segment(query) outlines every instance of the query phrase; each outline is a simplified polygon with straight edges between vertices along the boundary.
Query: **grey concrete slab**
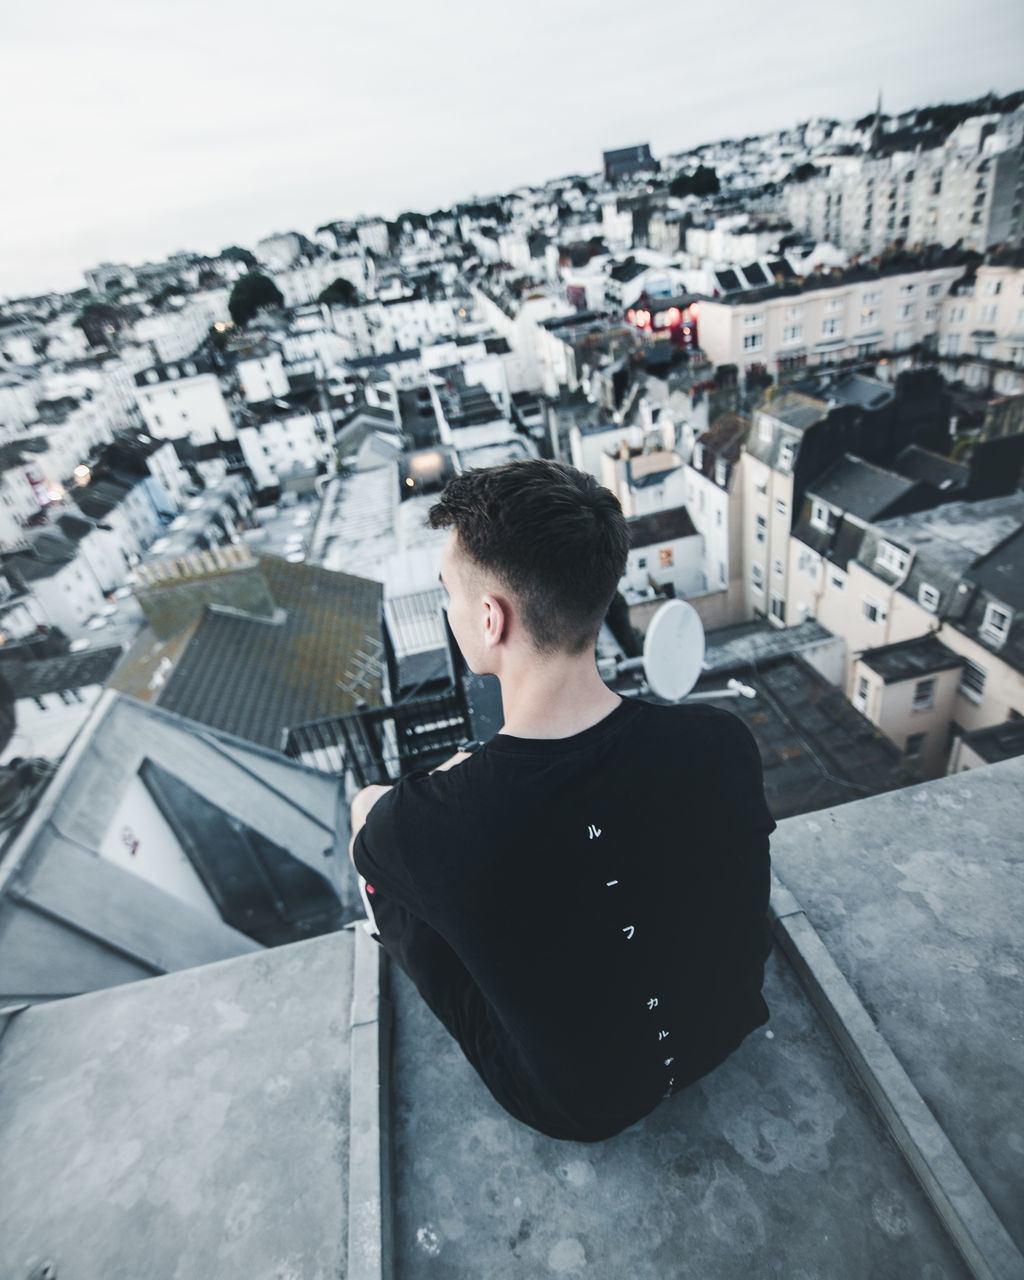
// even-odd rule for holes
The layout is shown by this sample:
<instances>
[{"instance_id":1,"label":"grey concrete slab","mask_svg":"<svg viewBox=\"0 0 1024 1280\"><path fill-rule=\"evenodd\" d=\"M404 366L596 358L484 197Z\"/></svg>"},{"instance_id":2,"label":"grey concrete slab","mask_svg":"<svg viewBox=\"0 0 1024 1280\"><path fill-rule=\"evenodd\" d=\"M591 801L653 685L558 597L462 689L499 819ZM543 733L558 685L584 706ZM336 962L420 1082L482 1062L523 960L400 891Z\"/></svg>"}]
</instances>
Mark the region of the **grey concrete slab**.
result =
<instances>
[{"instance_id":1,"label":"grey concrete slab","mask_svg":"<svg viewBox=\"0 0 1024 1280\"><path fill-rule=\"evenodd\" d=\"M728 1280L775 1276L789 1280L959 1277L968 1274L878 1117L784 959L776 953L769 964L767 995L774 1016L725 1065L620 1136L597 1145L558 1142L537 1134L507 1116L492 1099L405 977L392 969L397 1034L393 1051L396 1275L402 1280L526 1277Z\"/></svg>"},{"instance_id":2,"label":"grey concrete slab","mask_svg":"<svg viewBox=\"0 0 1024 1280\"><path fill-rule=\"evenodd\" d=\"M977 1280L1024 1280L1024 1259L966 1166L811 925L804 912L792 909L796 899L776 879L773 885L774 923L776 939L885 1123L943 1225Z\"/></svg>"},{"instance_id":3,"label":"grey concrete slab","mask_svg":"<svg viewBox=\"0 0 1024 1280\"><path fill-rule=\"evenodd\" d=\"M1024 920L1024 841L1021 830L1024 760L1015 760L781 823L772 841L777 873L799 902L817 933L1020 1249L1024 1249Z\"/></svg>"},{"instance_id":4,"label":"grey concrete slab","mask_svg":"<svg viewBox=\"0 0 1024 1280\"><path fill-rule=\"evenodd\" d=\"M353 988L353 933L344 932L25 1010L9 1020L0 1048L0 1276L23 1277L43 1261L53 1261L57 1275L89 1280L129 1277L150 1280L329 1280L345 1274L348 1234L349 1029Z\"/></svg>"}]
</instances>

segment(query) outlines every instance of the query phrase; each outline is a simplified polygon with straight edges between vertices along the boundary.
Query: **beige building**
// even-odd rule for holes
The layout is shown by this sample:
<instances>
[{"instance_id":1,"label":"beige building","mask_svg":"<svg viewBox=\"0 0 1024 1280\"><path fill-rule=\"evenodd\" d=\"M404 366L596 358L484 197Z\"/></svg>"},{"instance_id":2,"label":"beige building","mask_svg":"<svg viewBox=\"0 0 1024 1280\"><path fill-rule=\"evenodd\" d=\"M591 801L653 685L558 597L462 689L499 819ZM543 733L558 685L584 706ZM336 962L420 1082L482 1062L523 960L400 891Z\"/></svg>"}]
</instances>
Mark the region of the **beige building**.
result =
<instances>
[{"instance_id":1,"label":"beige building","mask_svg":"<svg viewBox=\"0 0 1024 1280\"><path fill-rule=\"evenodd\" d=\"M1018 190L1022 177L1022 149L1019 143L1019 125L1001 132L999 116L969 119L954 132L944 146L922 151L838 159L827 174L788 187L785 194L786 213L795 226L819 240L825 240L851 253L878 253L893 243L959 245L982 253L992 245L1019 243L1022 227Z\"/></svg>"},{"instance_id":2,"label":"beige building","mask_svg":"<svg viewBox=\"0 0 1024 1280\"><path fill-rule=\"evenodd\" d=\"M951 381L963 380L968 386L1001 395L1012 395L1024 392L1024 255L1018 254L1006 260L980 265L975 274L960 281L941 303L937 343L944 373Z\"/></svg>"},{"instance_id":3,"label":"beige building","mask_svg":"<svg viewBox=\"0 0 1024 1280\"><path fill-rule=\"evenodd\" d=\"M847 652L845 687L846 695L905 749L912 735L925 732L929 741L916 743L929 772L937 769L936 752L947 753L953 735L1003 723L1024 713L1024 493L1007 497L956 503L873 523L861 532L854 524L838 522L818 567L819 589L803 598L814 603L810 614L845 641ZM916 729L909 720L905 689L878 693L886 673L877 671L870 655L931 636L958 659L958 679L943 732L934 737L945 712L952 667L914 677L915 681L934 674L937 681L932 705L911 708L931 712ZM804 548L794 536L791 563L798 562Z\"/></svg>"},{"instance_id":4,"label":"beige building","mask_svg":"<svg viewBox=\"0 0 1024 1280\"><path fill-rule=\"evenodd\" d=\"M700 303L698 330L700 346L714 365L733 364L743 370L762 365L772 374L792 368L828 365L847 359L866 359L880 352L900 352L921 343L935 344L942 300L965 272L957 254L944 255L943 266L881 274L871 268L855 268L826 277L811 277L800 286L785 285L737 293Z\"/></svg>"},{"instance_id":5,"label":"beige building","mask_svg":"<svg viewBox=\"0 0 1024 1280\"><path fill-rule=\"evenodd\" d=\"M900 748L906 758L915 763L925 777L939 777L945 772L950 724L953 715L964 659L931 634L920 638L866 651L854 659L852 677L852 703Z\"/></svg>"},{"instance_id":6,"label":"beige building","mask_svg":"<svg viewBox=\"0 0 1024 1280\"><path fill-rule=\"evenodd\" d=\"M743 602L744 617L767 617L777 626L788 625L786 602L790 535L794 497L794 479L799 453L807 431L828 419L829 407L826 403L798 393L785 393L766 401L755 413L740 462L740 480L742 523L741 544L744 569Z\"/></svg>"}]
</instances>

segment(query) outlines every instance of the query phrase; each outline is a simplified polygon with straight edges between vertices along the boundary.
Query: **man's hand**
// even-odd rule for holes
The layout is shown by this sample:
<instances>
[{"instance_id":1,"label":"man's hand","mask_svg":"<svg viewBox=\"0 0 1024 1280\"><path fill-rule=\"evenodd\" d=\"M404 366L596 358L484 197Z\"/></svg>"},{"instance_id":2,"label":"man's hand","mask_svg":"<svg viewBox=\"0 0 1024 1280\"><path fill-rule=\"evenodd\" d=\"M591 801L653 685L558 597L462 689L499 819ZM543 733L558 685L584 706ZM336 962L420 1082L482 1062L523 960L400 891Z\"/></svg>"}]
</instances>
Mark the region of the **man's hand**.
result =
<instances>
[{"instance_id":1,"label":"man's hand","mask_svg":"<svg viewBox=\"0 0 1024 1280\"><path fill-rule=\"evenodd\" d=\"M350 808L350 827L351 835L349 847L350 860L354 862L353 852L355 838L365 823L367 817L374 804L385 794L393 788L377 784L373 784L362 789L353 797Z\"/></svg>"}]
</instances>

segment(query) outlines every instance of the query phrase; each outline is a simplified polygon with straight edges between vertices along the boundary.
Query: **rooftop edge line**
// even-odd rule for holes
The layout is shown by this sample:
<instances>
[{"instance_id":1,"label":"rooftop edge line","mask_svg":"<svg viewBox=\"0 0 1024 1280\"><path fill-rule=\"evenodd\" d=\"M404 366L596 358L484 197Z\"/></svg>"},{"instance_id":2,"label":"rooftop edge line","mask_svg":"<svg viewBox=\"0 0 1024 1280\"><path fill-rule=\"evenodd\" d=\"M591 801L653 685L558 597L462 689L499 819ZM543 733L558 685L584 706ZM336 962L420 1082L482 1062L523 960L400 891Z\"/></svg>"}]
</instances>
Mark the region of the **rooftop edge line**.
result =
<instances>
[{"instance_id":1,"label":"rooftop edge line","mask_svg":"<svg viewBox=\"0 0 1024 1280\"><path fill-rule=\"evenodd\" d=\"M770 916L777 941L890 1132L937 1215L976 1280L1023 1280L1024 1257L931 1111L833 959L795 897L773 873Z\"/></svg>"}]
</instances>

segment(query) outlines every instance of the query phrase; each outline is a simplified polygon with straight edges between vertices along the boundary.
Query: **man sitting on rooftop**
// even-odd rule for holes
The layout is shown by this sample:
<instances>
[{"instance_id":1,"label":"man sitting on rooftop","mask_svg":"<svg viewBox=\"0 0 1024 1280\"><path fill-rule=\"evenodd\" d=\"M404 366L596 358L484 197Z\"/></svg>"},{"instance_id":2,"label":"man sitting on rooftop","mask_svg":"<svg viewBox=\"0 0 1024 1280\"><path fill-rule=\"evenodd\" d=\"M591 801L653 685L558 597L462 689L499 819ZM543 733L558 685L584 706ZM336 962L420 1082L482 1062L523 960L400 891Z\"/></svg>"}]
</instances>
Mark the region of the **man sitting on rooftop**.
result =
<instances>
[{"instance_id":1,"label":"man sitting on rooftop","mask_svg":"<svg viewBox=\"0 0 1024 1280\"><path fill-rule=\"evenodd\" d=\"M769 1014L760 993L768 948L769 835L774 825L765 804L758 751L742 721L709 705L667 706L621 698L602 682L595 661L595 639L625 567L630 535L616 498L588 475L558 463L527 461L464 473L451 480L429 517L434 528L451 528L441 562L449 622L470 669L499 678L505 717L502 731L474 752L461 751L432 773L412 773L390 788L371 786L358 793L352 803L353 861L363 879L382 946L413 981L501 1105L526 1124L557 1138L594 1142L617 1133L722 1062Z\"/></svg>"}]
</instances>

